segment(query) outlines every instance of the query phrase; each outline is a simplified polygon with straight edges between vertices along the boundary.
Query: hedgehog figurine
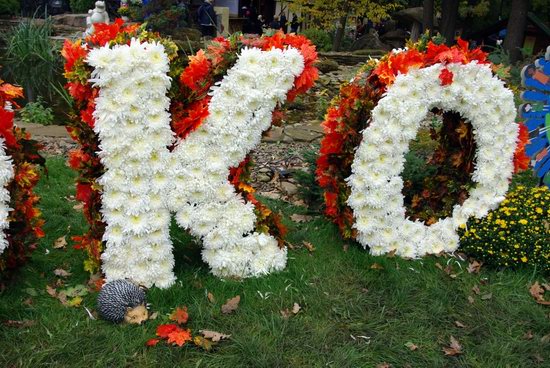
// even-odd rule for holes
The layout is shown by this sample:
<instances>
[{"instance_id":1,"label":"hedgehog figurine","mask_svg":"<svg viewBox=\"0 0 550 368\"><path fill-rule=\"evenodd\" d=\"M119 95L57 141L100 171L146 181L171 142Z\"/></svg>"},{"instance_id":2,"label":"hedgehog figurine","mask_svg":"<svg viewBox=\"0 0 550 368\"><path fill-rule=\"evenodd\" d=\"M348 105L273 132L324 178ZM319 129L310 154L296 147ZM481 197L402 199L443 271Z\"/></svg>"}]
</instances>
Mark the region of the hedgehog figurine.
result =
<instances>
[{"instance_id":1,"label":"hedgehog figurine","mask_svg":"<svg viewBox=\"0 0 550 368\"><path fill-rule=\"evenodd\" d=\"M109 282L104 285L99 293L97 301L97 307L99 314L103 319L116 323L124 322L134 324L140 324L148 319L148 313L146 301L146 296L144 288L139 286L128 280L120 279Z\"/></svg>"}]
</instances>

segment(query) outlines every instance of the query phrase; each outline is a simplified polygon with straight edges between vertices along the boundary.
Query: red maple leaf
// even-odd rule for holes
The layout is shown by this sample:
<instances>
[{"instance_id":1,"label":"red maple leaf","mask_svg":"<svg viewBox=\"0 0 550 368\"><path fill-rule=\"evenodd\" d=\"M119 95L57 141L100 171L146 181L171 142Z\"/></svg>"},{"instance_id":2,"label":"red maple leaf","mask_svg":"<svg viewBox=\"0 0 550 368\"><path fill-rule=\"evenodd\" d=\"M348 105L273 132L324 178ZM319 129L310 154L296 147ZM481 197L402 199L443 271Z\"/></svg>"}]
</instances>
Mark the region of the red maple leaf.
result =
<instances>
[{"instance_id":1,"label":"red maple leaf","mask_svg":"<svg viewBox=\"0 0 550 368\"><path fill-rule=\"evenodd\" d=\"M156 332L157 336L161 337L162 338L168 338L169 334L178 329L180 328L175 324L162 324L164 325L159 325Z\"/></svg>"},{"instance_id":2,"label":"red maple leaf","mask_svg":"<svg viewBox=\"0 0 550 368\"><path fill-rule=\"evenodd\" d=\"M168 343L172 343L179 346L183 346L187 341L191 341L192 339L190 330L186 329L182 329L177 327L176 330L175 330L168 335Z\"/></svg>"},{"instance_id":3,"label":"red maple leaf","mask_svg":"<svg viewBox=\"0 0 550 368\"><path fill-rule=\"evenodd\" d=\"M178 307L177 307L170 316L170 320L176 321L179 324L185 324L188 320L188 315L187 308L186 306L182 308Z\"/></svg>"}]
</instances>

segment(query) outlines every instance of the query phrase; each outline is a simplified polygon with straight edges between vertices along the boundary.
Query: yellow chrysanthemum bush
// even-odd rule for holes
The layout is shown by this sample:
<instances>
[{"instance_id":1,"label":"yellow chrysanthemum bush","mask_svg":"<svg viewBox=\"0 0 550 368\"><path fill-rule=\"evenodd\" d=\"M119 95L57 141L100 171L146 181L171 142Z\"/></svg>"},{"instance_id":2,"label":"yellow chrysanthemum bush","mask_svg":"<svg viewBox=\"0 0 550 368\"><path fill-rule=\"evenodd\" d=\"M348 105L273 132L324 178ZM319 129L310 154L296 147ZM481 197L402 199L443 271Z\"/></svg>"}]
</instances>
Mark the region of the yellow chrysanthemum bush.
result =
<instances>
[{"instance_id":1,"label":"yellow chrysanthemum bush","mask_svg":"<svg viewBox=\"0 0 550 368\"><path fill-rule=\"evenodd\" d=\"M541 187L531 188L523 186L519 186L507 194L506 198L496 210L492 211L483 219L470 219L460 232L460 238L461 249L468 254L489 264L500 267L516 267L524 265L531 265L536 267L544 273L550 274L550 191L548 187Z\"/></svg>"}]
</instances>

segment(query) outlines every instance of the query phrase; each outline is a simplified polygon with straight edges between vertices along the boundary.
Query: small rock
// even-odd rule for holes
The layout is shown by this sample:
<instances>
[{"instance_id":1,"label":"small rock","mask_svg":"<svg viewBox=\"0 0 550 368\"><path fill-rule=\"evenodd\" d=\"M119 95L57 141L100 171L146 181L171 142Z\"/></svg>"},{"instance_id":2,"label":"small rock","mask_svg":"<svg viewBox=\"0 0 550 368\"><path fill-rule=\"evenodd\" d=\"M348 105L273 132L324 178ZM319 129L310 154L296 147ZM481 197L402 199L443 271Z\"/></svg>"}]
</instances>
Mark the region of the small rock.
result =
<instances>
[{"instance_id":1,"label":"small rock","mask_svg":"<svg viewBox=\"0 0 550 368\"><path fill-rule=\"evenodd\" d=\"M283 136L283 131L284 131L282 127L272 127L270 130L265 133L262 139L265 142L278 142L283 141L284 137Z\"/></svg>"},{"instance_id":2,"label":"small rock","mask_svg":"<svg viewBox=\"0 0 550 368\"><path fill-rule=\"evenodd\" d=\"M285 181L281 183L281 187L284 192L289 195L295 195L298 191L298 187L294 184Z\"/></svg>"},{"instance_id":3,"label":"small rock","mask_svg":"<svg viewBox=\"0 0 550 368\"><path fill-rule=\"evenodd\" d=\"M260 173L257 177L257 179L258 181L266 183L270 181L271 179L272 178L268 175L263 173Z\"/></svg>"}]
</instances>

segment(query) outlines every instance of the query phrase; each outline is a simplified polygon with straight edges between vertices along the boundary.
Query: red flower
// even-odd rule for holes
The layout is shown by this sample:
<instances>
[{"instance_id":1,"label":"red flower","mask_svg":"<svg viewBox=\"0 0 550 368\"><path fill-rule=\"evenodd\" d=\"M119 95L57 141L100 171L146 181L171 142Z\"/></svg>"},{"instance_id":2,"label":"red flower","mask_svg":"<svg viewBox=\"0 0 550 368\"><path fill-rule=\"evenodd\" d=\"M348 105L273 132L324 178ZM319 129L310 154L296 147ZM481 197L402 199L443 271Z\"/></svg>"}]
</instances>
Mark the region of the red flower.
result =
<instances>
[{"instance_id":1,"label":"red flower","mask_svg":"<svg viewBox=\"0 0 550 368\"><path fill-rule=\"evenodd\" d=\"M519 123L519 128L518 141L514 155L514 173L526 170L529 166L530 158L526 155L525 150L525 146L529 140L529 133L527 127L523 123Z\"/></svg>"},{"instance_id":2,"label":"red flower","mask_svg":"<svg viewBox=\"0 0 550 368\"><path fill-rule=\"evenodd\" d=\"M449 70L447 68L443 68L445 69L442 69L439 75L440 82L442 86L450 85L453 81L454 74Z\"/></svg>"},{"instance_id":3,"label":"red flower","mask_svg":"<svg viewBox=\"0 0 550 368\"><path fill-rule=\"evenodd\" d=\"M79 60L86 58L88 51L87 49L82 47L81 40L77 40L77 41L73 43L67 38L64 42L61 54L65 59L65 63L64 68L65 72L69 72L72 71L74 64Z\"/></svg>"},{"instance_id":4,"label":"red flower","mask_svg":"<svg viewBox=\"0 0 550 368\"><path fill-rule=\"evenodd\" d=\"M204 79L209 75L211 64L207 58L205 52L201 49L193 56L189 57L190 62L186 69L182 73L180 77L180 81L186 86L193 91L203 90L209 88L209 81Z\"/></svg>"}]
</instances>

